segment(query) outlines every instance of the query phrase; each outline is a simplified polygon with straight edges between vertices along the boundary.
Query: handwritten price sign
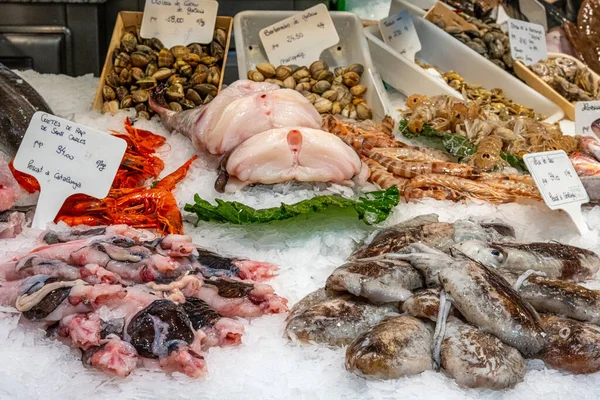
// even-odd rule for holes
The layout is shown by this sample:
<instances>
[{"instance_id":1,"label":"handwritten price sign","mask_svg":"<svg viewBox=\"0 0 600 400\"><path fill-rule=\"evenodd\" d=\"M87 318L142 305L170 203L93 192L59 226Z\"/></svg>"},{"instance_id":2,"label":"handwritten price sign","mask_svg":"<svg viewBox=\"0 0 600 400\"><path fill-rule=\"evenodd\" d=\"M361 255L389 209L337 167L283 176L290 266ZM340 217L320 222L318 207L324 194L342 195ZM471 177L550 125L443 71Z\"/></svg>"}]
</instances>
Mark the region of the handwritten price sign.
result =
<instances>
[{"instance_id":1,"label":"handwritten price sign","mask_svg":"<svg viewBox=\"0 0 600 400\"><path fill-rule=\"evenodd\" d=\"M523 159L535 182L545 202L551 210L562 209L568 213L579 230L583 234L589 231L581 213L581 205L585 203L589 202L589 197L570 160L563 150L554 151L526 154Z\"/></svg>"},{"instance_id":2,"label":"handwritten price sign","mask_svg":"<svg viewBox=\"0 0 600 400\"><path fill-rule=\"evenodd\" d=\"M218 2L213 0L146 0L140 35L145 38L158 37L168 49L176 45L186 45L192 43L208 43L212 41L218 8Z\"/></svg>"},{"instance_id":3,"label":"handwritten price sign","mask_svg":"<svg viewBox=\"0 0 600 400\"><path fill-rule=\"evenodd\" d=\"M401 54L407 57L412 61L414 61L416 53L421 50L421 44L415 29L412 18L408 10L404 10L399 13L380 20L379 25L380 30L385 43L389 45Z\"/></svg>"},{"instance_id":4,"label":"handwritten price sign","mask_svg":"<svg viewBox=\"0 0 600 400\"><path fill-rule=\"evenodd\" d=\"M127 146L125 141L107 134L43 112L35 112L14 160L15 169L35 177L40 184L41 190L32 226L43 230L47 223L53 221L67 197L77 193L83 193L100 199L107 195L118 169Z\"/></svg>"},{"instance_id":5,"label":"handwritten price sign","mask_svg":"<svg viewBox=\"0 0 600 400\"><path fill-rule=\"evenodd\" d=\"M338 43L339 37L327 8L323 3L315 6L261 30L259 35L269 61L274 65L291 64L303 65L318 60L322 51Z\"/></svg>"},{"instance_id":6,"label":"handwritten price sign","mask_svg":"<svg viewBox=\"0 0 600 400\"><path fill-rule=\"evenodd\" d=\"M510 42L511 52L513 59L520 61L527 66L531 65L539 61L547 58L547 50L544 26L540 25L513 19L508 19L508 30Z\"/></svg>"}]
</instances>

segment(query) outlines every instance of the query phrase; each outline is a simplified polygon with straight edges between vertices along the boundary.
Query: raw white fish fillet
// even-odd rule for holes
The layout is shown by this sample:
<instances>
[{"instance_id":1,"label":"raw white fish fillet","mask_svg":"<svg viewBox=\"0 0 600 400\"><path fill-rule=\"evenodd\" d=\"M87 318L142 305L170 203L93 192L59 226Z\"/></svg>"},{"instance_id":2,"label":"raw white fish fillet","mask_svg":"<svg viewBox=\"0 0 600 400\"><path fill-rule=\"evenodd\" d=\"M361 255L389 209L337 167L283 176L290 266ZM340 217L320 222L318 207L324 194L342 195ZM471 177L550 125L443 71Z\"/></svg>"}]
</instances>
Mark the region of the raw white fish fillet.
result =
<instances>
[{"instance_id":1,"label":"raw white fish fillet","mask_svg":"<svg viewBox=\"0 0 600 400\"><path fill-rule=\"evenodd\" d=\"M357 154L339 138L327 132L317 129L305 128L297 126L286 128L272 129L256 135L244 142L229 155L225 168L230 177L224 191L233 191L251 183L271 184L290 181L349 183L351 179L368 169L362 167L361 161Z\"/></svg>"}]
</instances>

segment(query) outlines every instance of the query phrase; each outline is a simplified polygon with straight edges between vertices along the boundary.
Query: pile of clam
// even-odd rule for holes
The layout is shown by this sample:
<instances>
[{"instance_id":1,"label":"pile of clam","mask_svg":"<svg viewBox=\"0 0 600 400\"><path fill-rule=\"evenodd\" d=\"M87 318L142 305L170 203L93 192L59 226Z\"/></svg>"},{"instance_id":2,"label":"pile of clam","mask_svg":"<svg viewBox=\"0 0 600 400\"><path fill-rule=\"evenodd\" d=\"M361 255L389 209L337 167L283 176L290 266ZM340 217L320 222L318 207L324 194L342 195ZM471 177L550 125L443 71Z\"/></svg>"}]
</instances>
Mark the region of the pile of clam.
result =
<instances>
[{"instance_id":1,"label":"pile of clam","mask_svg":"<svg viewBox=\"0 0 600 400\"><path fill-rule=\"evenodd\" d=\"M455 38L503 69L512 73L514 62L510 53L510 48L509 37L501 29L500 25L493 22L488 23L462 13L457 14L470 23L474 25L477 29L464 29L457 25L447 25L441 17L434 13L430 18L430 20Z\"/></svg>"},{"instance_id":2,"label":"pile of clam","mask_svg":"<svg viewBox=\"0 0 600 400\"><path fill-rule=\"evenodd\" d=\"M596 82L590 69L586 67L580 67L576 61L572 59L564 57L557 57L555 58L543 60L530 66L531 70L566 99L571 102L584 101L591 101L600 99L600 95L598 92L598 83Z\"/></svg>"},{"instance_id":3,"label":"pile of clam","mask_svg":"<svg viewBox=\"0 0 600 400\"><path fill-rule=\"evenodd\" d=\"M372 112L370 107L366 102L364 98L367 90L366 86L359 84L365 68L360 64L352 64L347 67L337 67L332 72L326 62L321 59L312 63L309 67L303 66L302 67L283 65L276 67L269 63L263 63L256 66L256 70L248 71L248 79L258 82L267 82L277 84L281 87L296 90L305 96L321 114L329 113L335 115L340 114L345 117L360 120L372 119Z\"/></svg>"},{"instance_id":4,"label":"pile of clam","mask_svg":"<svg viewBox=\"0 0 600 400\"><path fill-rule=\"evenodd\" d=\"M119 109L136 108L138 118L149 119L153 112L148 106L149 91L161 84L165 86L165 94L170 108L175 111L194 108L200 105L209 103L217 94L221 78L222 64L224 58L227 36L223 29L215 28L213 42L207 45L194 43L187 46L178 45L167 50L158 38L144 39L139 36L139 27L137 31L131 30L125 32L121 38L120 46L113 51L113 67L106 76L102 92L104 101L102 112L115 112Z\"/></svg>"}]
</instances>

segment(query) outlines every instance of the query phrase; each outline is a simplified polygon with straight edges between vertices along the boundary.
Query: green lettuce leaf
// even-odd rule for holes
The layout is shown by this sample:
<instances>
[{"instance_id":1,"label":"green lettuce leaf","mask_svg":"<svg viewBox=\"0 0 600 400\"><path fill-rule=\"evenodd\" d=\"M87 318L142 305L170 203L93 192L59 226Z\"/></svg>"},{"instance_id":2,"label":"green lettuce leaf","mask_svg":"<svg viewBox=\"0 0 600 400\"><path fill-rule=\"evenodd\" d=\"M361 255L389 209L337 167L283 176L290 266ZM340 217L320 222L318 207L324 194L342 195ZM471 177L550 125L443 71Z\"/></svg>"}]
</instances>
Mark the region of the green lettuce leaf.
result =
<instances>
[{"instance_id":1,"label":"green lettuce leaf","mask_svg":"<svg viewBox=\"0 0 600 400\"><path fill-rule=\"evenodd\" d=\"M378 191L366 193L357 200L348 199L340 196L332 195L319 196L292 204L283 203L278 207L262 209L255 209L238 202L232 202L215 199L217 204L213 205L196 194L194 198L195 204L186 204L184 211L195 213L198 217L198 221L228 222L235 224L255 224L288 219L301 215L305 215L325 211L331 208L353 208L361 219L369 225L379 223L387 219L391 211L399 202L399 190L394 186L384 191Z\"/></svg>"}]
</instances>

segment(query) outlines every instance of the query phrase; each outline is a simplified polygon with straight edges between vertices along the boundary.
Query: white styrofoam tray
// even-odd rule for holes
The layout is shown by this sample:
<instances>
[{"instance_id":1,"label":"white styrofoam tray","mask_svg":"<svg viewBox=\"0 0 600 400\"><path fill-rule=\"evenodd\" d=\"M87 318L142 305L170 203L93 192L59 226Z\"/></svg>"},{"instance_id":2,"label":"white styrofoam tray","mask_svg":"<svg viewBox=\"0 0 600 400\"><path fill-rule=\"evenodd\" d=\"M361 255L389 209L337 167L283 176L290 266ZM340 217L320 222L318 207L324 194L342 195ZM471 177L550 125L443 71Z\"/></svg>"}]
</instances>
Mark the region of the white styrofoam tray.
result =
<instances>
[{"instance_id":1,"label":"white styrofoam tray","mask_svg":"<svg viewBox=\"0 0 600 400\"><path fill-rule=\"evenodd\" d=\"M547 122L556 122L563 118L564 114L560 107L535 91L524 83L425 19L418 16L412 15L414 25L423 49L417 53L417 59L422 62L436 67L445 72L452 70L458 73L470 84L479 84L487 89L500 88L512 100L527 107L533 108L537 112L547 116ZM406 96L417 93L429 96L447 94L454 96L456 92L440 80L383 42L378 26L373 26L363 29L371 50L375 66L384 80Z\"/></svg>"},{"instance_id":2,"label":"white styrofoam tray","mask_svg":"<svg viewBox=\"0 0 600 400\"><path fill-rule=\"evenodd\" d=\"M389 14L387 15L394 15L406 9L408 9L412 15L420 16L424 16L426 14L426 10L433 7L437 2L437 0L392 0L390 7Z\"/></svg>"},{"instance_id":3,"label":"white styrofoam tray","mask_svg":"<svg viewBox=\"0 0 600 400\"><path fill-rule=\"evenodd\" d=\"M361 84L367 87L365 99L372 109L375 120L380 120L390 111L388 98L378 74L376 72L373 65L366 40L362 32L362 23L359 17L352 13L346 12L330 12L333 22L340 38L340 42L336 45L324 50L320 57L332 68L340 66L347 66L353 63L360 63L365 67L365 71L361 78ZM245 80L248 71L254 69L256 65L269 61L259 38L259 31L263 28L294 15L296 11L244 11L237 14L234 18L234 35L236 48L239 78ZM373 70L374 79L369 72L369 69Z\"/></svg>"}]
</instances>

